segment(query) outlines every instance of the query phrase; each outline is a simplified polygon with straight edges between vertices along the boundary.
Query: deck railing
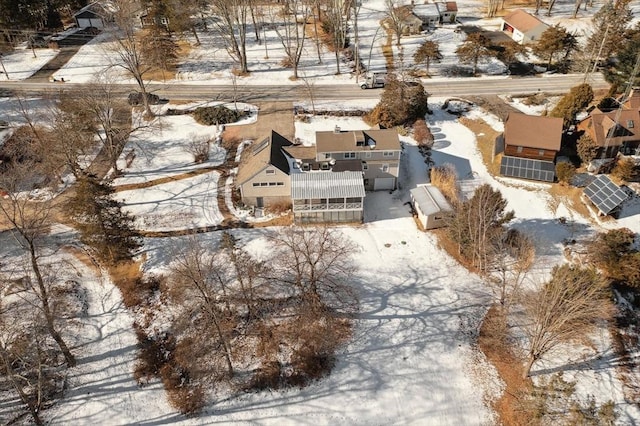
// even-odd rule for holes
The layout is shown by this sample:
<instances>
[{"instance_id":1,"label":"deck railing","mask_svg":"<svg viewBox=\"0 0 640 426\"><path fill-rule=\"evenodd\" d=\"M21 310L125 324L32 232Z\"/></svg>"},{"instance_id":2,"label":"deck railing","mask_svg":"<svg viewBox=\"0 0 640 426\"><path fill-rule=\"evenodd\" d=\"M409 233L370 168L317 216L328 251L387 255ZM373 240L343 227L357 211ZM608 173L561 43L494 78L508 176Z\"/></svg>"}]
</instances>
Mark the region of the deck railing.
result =
<instances>
[{"instance_id":1,"label":"deck railing","mask_svg":"<svg viewBox=\"0 0 640 426\"><path fill-rule=\"evenodd\" d=\"M362 203L327 203L322 204L305 204L293 205L293 211L310 211L343 210L360 210L364 207Z\"/></svg>"}]
</instances>

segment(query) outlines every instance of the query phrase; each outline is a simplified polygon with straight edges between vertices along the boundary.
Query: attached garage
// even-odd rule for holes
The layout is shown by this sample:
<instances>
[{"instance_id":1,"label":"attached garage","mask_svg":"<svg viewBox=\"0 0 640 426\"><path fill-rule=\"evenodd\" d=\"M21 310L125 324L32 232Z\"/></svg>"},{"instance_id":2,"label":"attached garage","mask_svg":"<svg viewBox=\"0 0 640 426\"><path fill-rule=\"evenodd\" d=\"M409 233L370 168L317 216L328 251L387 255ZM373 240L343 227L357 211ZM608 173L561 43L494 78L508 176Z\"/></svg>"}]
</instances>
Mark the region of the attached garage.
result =
<instances>
[{"instance_id":1,"label":"attached garage","mask_svg":"<svg viewBox=\"0 0 640 426\"><path fill-rule=\"evenodd\" d=\"M75 16L78 28L82 29L89 28L93 28L104 29L104 23L101 17L89 11L85 11L80 14Z\"/></svg>"},{"instance_id":2,"label":"attached garage","mask_svg":"<svg viewBox=\"0 0 640 426\"><path fill-rule=\"evenodd\" d=\"M374 185L374 191L383 190L391 190L395 189L395 178L375 178Z\"/></svg>"}]
</instances>

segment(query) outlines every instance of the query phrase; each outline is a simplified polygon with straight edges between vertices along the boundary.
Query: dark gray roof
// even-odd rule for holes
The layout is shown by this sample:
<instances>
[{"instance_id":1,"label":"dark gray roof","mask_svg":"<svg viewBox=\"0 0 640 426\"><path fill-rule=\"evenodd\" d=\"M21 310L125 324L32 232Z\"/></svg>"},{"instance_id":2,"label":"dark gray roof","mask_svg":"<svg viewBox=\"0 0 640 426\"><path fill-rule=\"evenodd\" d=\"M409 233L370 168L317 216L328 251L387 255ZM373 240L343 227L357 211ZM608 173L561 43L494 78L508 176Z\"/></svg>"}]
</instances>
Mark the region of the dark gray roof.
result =
<instances>
[{"instance_id":1,"label":"dark gray roof","mask_svg":"<svg viewBox=\"0 0 640 426\"><path fill-rule=\"evenodd\" d=\"M340 160L336 161L331 170L335 172L352 171L358 171L362 172L362 160L352 159L350 160Z\"/></svg>"},{"instance_id":2,"label":"dark gray roof","mask_svg":"<svg viewBox=\"0 0 640 426\"><path fill-rule=\"evenodd\" d=\"M290 171L289 162L283 151L283 148L294 144L283 136L276 132L272 130L271 141L271 145L270 164L276 167L288 175Z\"/></svg>"},{"instance_id":3,"label":"dark gray roof","mask_svg":"<svg viewBox=\"0 0 640 426\"><path fill-rule=\"evenodd\" d=\"M504 176L549 182L553 182L555 177L555 166L553 162L547 161L530 159L508 156L503 156L500 167L500 174Z\"/></svg>"}]
</instances>

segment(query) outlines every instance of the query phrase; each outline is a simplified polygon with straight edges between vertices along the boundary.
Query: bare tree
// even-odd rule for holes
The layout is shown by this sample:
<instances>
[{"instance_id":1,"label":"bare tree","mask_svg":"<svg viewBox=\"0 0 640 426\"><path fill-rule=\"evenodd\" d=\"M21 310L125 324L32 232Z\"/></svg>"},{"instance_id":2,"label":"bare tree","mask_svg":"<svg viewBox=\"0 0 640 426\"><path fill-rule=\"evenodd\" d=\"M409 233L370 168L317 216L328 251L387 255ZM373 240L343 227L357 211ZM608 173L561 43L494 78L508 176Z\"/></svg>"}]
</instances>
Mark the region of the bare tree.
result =
<instances>
[{"instance_id":1,"label":"bare tree","mask_svg":"<svg viewBox=\"0 0 640 426\"><path fill-rule=\"evenodd\" d=\"M401 46L401 37L405 27L403 10L405 9L400 8L394 0L385 0L385 13L386 19L391 29L396 37L396 46Z\"/></svg>"},{"instance_id":2,"label":"bare tree","mask_svg":"<svg viewBox=\"0 0 640 426\"><path fill-rule=\"evenodd\" d=\"M548 282L543 284L539 290L526 296L524 303L525 309L528 314L528 322L522 326L529 340L527 361L522 377L528 377L534 363L562 343L570 340L582 338L587 330L600 319L606 318L610 315L612 307L609 300L610 292L609 288L594 269L585 269L567 265L554 267L551 278Z\"/></svg>"},{"instance_id":3,"label":"bare tree","mask_svg":"<svg viewBox=\"0 0 640 426\"><path fill-rule=\"evenodd\" d=\"M488 18L492 18L496 16L498 10L501 3L501 0L487 0L487 16ZM536 0L536 2L540 1L541 2L543 0Z\"/></svg>"},{"instance_id":4,"label":"bare tree","mask_svg":"<svg viewBox=\"0 0 640 426\"><path fill-rule=\"evenodd\" d=\"M70 99L68 108L82 114L82 117L91 122L93 134L102 144L102 152L98 155L105 157L116 176L119 172L117 161L126 143L131 135L143 129L149 129L153 128L153 122L146 122L141 115L132 114L130 109L119 93L116 85L105 76L83 87L78 91L74 93L73 99ZM95 174L101 174L94 170L89 170ZM94 165L100 164L94 161Z\"/></svg>"},{"instance_id":5,"label":"bare tree","mask_svg":"<svg viewBox=\"0 0 640 426\"><path fill-rule=\"evenodd\" d=\"M491 264L489 267L489 271L492 275L490 279L494 292L503 311L508 310L511 303L517 297L528 272L532 266L535 258L535 246L529 236L517 230L513 229L506 232L501 237L494 239L491 249L494 253L490 256Z\"/></svg>"},{"instance_id":6,"label":"bare tree","mask_svg":"<svg viewBox=\"0 0 640 426\"><path fill-rule=\"evenodd\" d=\"M302 78L304 85L305 88L310 100L312 108L312 112L314 116L316 114L315 103L315 83L308 78L305 73Z\"/></svg>"},{"instance_id":7,"label":"bare tree","mask_svg":"<svg viewBox=\"0 0 640 426\"><path fill-rule=\"evenodd\" d=\"M282 13L283 17L283 26L276 25L275 30L279 37L285 52L286 56L287 65L293 67L294 79L298 79L298 67L304 47L304 43L306 39L306 27L309 14L308 6L300 0L284 0ZM272 21L275 21L275 17L272 17Z\"/></svg>"},{"instance_id":8,"label":"bare tree","mask_svg":"<svg viewBox=\"0 0 640 426\"><path fill-rule=\"evenodd\" d=\"M486 184L478 188L471 199L463 203L457 207L449 228L449 235L458 245L460 254L469 260L482 272L487 272L494 254L492 246L496 240L504 235L503 225L511 220L514 216L512 211L506 212L507 202L498 190L494 190L490 185Z\"/></svg>"},{"instance_id":9,"label":"bare tree","mask_svg":"<svg viewBox=\"0 0 640 426\"><path fill-rule=\"evenodd\" d=\"M332 42L336 61L336 74L340 74L340 54L346 46L347 42L348 21L347 16L350 10L350 0L329 0L327 4L327 9L325 15L325 28L328 28L332 38Z\"/></svg>"},{"instance_id":10,"label":"bare tree","mask_svg":"<svg viewBox=\"0 0 640 426\"><path fill-rule=\"evenodd\" d=\"M207 323L212 324L225 362L228 376L232 377L234 373L234 368L232 360L231 335L233 330L226 326L232 316L232 307L230 303L231 289L233 282L229 265L224 258L209 250L193 239L187 246L173 255L174 261L171 267L171 275L178 288L186 294L185 299L194 300L199 310L203 315Z\"/></svg>"},{"instance_id":11,"label":"bare tree","mask_svg":"<svg viewBox=\"0 0 640 426\"><path fill-rule=\"evenodd\" d=\"M307 228L289 227L271 235L270 238L278 249L277 257L274 262L274 278L289 288L295 298L299 298L304 305L315 311L323 311L341 309L353 309L356 303L356 299L349 284L350 279L354 272L352 257L357 250L357 246L343 235L327 226L314 228Z\"/></svg>"},{"instance_id":12,"label":"bare tree","mask_svg":"<svg viewBox=\"0 0 640 426\"><path fill-rule=\"evenodd\" d=\"M143 47L141 42L135 32L135 21L137 14L135 8L135 2L124 0L116 0L116 21L119 31L113 33L112 42L109 48L115 54L117 59L112 65L123 69L135 80L139 88L146 114L150 117L154 115L150 108L147 87L146 76L153 67L146 60L143 54Z\"/></svg>"},{"instance_id":13,"label":"bare tree","mask_svg":"<svg viewBox=\"0 0 640 426\"><path fill-rule=\"evenodd\" d=\"M28 180L34 170L30 162L12 164L2 175L0 185L8 194L0 204L0 212L12 226L12 231L16 240L26 252L29 267L32 274L27 282L38 301L38 308L42 313L47 331L59 347L69 367L75 366L76 360L61 335L56 324L57 320L52 304L50 290L51 280L55 280L41 264L41 254L43 241L52 222L53 204L52 200L33 201L21 193L22 187Z\"/></svg>"},{"instance_id":14,"label":"bare tree","mask_svg":"<svg viewBox=\"0 0 640 426\"><path fill-rule=\"evenodd\" d=\"M249 73L246 46L248 26L248 21L250 10L250 0L218 0L212 3L212 7L215 14L220 18L215 24L218 32L224 41L227 51L231 57L239 66L239 73L244 74Z\"/></svg>"},{"instance_id":15,"label":"bare tree","mask_svg":"<svg viewBox=\"0 0 640 426\"><path fill-rule=\"evenodd\" d=\"M194 162L198 163L202 163L209 160L210 142L209 138L206 136L198 136L195 134L191 134L189 137L189 142L187 145L186 149L194 158Z\"/></svg>"}]
</instances>

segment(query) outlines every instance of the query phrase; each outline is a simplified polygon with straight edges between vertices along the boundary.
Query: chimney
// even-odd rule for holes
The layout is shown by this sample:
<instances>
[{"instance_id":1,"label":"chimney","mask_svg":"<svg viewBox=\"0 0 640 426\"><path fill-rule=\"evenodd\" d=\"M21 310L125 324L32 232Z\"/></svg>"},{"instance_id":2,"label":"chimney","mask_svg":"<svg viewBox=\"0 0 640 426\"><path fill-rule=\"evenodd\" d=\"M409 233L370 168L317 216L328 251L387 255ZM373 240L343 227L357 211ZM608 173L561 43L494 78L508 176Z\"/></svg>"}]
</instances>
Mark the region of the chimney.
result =
<instances>
[{"instance_id":1,"label":"chimney","mask_svg":"<svg viewBox=\"0 0 640 426\"><path fill-rule=\"evenodd\" d=\"M334 133L340 133L341 130L339 126L337 124L334 129Z\"/></svg>"}]
</instances>

